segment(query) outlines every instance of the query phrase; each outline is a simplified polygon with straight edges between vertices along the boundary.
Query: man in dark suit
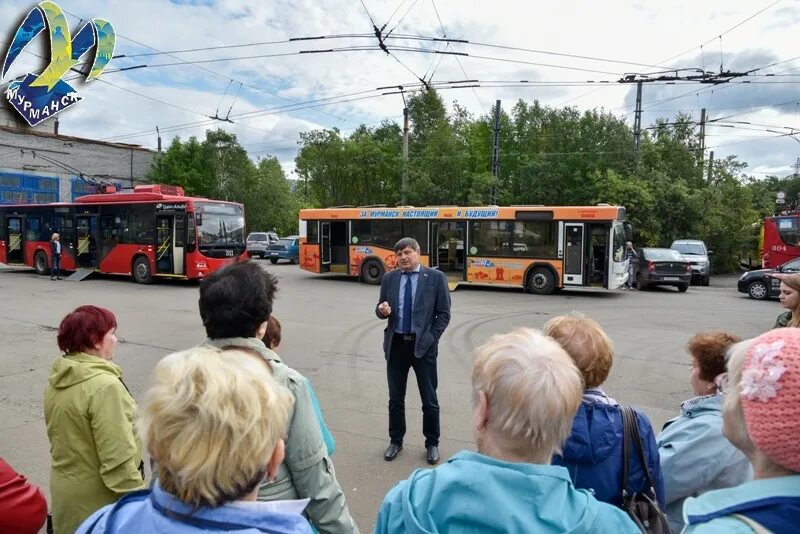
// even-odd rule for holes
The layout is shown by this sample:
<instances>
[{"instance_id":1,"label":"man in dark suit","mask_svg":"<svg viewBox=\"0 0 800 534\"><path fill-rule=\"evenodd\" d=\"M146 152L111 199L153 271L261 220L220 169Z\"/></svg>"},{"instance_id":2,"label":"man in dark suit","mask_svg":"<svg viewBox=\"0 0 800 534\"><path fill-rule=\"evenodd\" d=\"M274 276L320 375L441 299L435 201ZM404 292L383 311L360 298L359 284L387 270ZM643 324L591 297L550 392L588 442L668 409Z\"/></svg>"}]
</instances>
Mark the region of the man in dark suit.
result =
<instances>
[{"instance_id":1,"label":"man in dark suit","mask_svg":"<svg viewBox=\"0 0 800 534\"><path fill-rule=\"evenodd\" d=\"M423 408L423 433L425 437L426 459L429 464L436 464L439 460L438 446L440 433L438 400L436 395L438 342L450 320L450 296L445 275L440 271L421 266L419 262L420 248L418 242L412 238L402 238L394 247L400 269L387 272L382 280L376 315L382 319L388 319L383 346L386 360L389 391L389 433L391 442L384 455L385 460L390 461L396 458L402 447L406 429L405 418L405 395L409 369L414 368Z\"/></svg>"}]
</instances>

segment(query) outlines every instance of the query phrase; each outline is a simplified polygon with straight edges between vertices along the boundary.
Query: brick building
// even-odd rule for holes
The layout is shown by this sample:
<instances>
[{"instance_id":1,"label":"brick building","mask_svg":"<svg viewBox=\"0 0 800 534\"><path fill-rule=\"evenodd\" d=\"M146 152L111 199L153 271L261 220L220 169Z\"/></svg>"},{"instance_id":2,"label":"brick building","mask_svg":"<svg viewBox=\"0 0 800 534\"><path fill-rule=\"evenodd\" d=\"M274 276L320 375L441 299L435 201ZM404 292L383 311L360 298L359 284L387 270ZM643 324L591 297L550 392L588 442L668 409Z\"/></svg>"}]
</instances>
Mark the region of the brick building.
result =
<instances>
[{"instance_id":1,"label":"brick building","mask_svg":"<svg viewBox=\"0 0 800 534\"><path fill-rule=\"evenodd\" d=\"M43 122L35 128L29 127L4 99L0 97L0 204L25 203L70 202L76 197L91 192L93 188L81 175L122 187L127 187L148 181L147 177L155 152L137 145L107 142L58 134L58 123L56 118Z\"/></svg>"}]
</instances>

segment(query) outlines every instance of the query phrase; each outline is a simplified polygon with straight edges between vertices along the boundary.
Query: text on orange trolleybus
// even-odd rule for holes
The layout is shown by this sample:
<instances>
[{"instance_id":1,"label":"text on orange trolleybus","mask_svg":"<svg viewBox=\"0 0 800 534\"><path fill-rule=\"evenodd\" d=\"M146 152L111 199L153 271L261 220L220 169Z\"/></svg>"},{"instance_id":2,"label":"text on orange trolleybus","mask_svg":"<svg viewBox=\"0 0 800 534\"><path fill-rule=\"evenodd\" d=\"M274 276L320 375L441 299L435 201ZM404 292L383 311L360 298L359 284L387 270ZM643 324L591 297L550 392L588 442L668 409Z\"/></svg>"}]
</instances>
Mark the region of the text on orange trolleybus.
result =
<instances>
[{"instance_id":1,"label":"text on orange trolleybus","mask_svg":"<svg viewBox=\"0 0 800 534\"><path fill-rule=\"evenodd\" d=\"M359 277L365 283L378 284L385 272L397 267L393 245L403 237L413 237L421 244L421 263L447 273L451 286L460 282L522 286L532 293L548 294L559 288L619 288L626 280L625 240L630 233L623 207L599 205L559 207L529 206L492 207L405 207L304 209L300 211L301 248L300 259L301 268L314 273L341 273Z\"/></svg>"},{"instance_id":2,"label":"text on orange trolleybus","mask_svg":"<svg viewBox=\"0 0 800 534\"><path fill-rule=\"evenodd\" d=\"M92 194L76 198L74 203L64 203L0 206L0 263L31 266L40 274L48 274L51 263L51 250L49 242L53 233L59 233L62 245L61 269L67 271L86 269L102 273L131 275L136 282L147 283L154 277L201 279L216 269L240 259L245 254L244 231L244 211L241 204L185 196L183 189L175 186L143 185L125 191Z\"/></svg>"}]
</instances>

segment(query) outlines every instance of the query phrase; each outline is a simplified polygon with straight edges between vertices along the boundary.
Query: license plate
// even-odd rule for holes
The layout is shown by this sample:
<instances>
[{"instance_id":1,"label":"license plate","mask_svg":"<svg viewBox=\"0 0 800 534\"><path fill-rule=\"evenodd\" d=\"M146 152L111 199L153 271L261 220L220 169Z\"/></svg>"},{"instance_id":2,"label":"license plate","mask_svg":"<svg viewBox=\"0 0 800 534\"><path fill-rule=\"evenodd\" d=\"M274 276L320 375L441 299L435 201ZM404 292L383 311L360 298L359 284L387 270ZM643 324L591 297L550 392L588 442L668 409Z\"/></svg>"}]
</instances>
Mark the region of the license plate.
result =
<instances>
[{"instance_id":1,"label":"license plate","mask_svg":"<svg viewBox=\"0 0 800 534\"><path fill-rule=\"evenodd\" d=\"M681 279L678 277L664 277L663 280L666 281L678 281Z\"/></svg>"},{"instance_id":2,"label":"license plate","mask_svg":"<svg viewBox=\"0 0 800 534\"><path fill-rule=\"evenodd\" d=\"M277 252L272 252L271 255L273 256L277 256L280 254Z\"/></svg>"}]
</instances>

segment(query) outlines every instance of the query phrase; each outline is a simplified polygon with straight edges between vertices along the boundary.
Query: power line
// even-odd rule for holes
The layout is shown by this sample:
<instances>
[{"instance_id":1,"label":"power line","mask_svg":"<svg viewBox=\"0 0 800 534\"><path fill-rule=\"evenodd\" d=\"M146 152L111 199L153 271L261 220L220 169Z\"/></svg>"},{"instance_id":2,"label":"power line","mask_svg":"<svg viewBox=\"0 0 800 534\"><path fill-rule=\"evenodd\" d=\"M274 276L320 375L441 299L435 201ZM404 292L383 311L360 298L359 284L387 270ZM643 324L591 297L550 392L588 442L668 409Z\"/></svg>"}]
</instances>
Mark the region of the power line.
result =
<instances>
[{"instance_id":1,"label":"power line","mask_svg":"<svg viewBox=\"0 0 800 534\"><path fill-rule=\"evenodd\" d=\"M292 99L273 93L262 88L244 82L240 80L235 80L240 82L244 87L290 102L295 103ZM195 65L195 67L205 72L228 79L231 79L231 77L199 65ZM145 44L134 39L117 34L120 37L148 49L159 51L159 50L151 46ZM345 118L327 113L323 111L322 113L332 116L340 120L348 122L355 122ZM84 20L83 18L76 15L65 10L62 11L74 17ZM183 61L178 57L171 54L167 53L168 56ZM187 64L192 64L187 62L183 62Z\"/></svg>"},{"instance_id":2,"label":"power line","mask_svg":"<svg viewBox=\"0 0 800 534\"><path fill-rule=\"evenodd\" d=\"M698 46L695 46L659 62L660 63L667 63L677 58L695 50L700 47L702 47L718 39L720 39L725 35L736 29L757 16L773 7L782 0L775 0L775 1L731 27L721 33Z\"/></svg>"},{"instance_id":3,"label":"power line","mask_svg":"<svg viewBox=\"0 0 800 534\"><path fill-rule=\"evenodd\" d=\"M442 37L446 39L447 37L447 32L437 7L435 0L431 0L434 11L442 32ZM480 106L486 115L488 113L487 109L478 95L476 90L472 87L472 92ZM469 77L458 56L453 56L466 79ZM447 41L446 47L452 50L451 44ZM430 77L432 82L433 73Z\"/></svg>"}]
</instances>

